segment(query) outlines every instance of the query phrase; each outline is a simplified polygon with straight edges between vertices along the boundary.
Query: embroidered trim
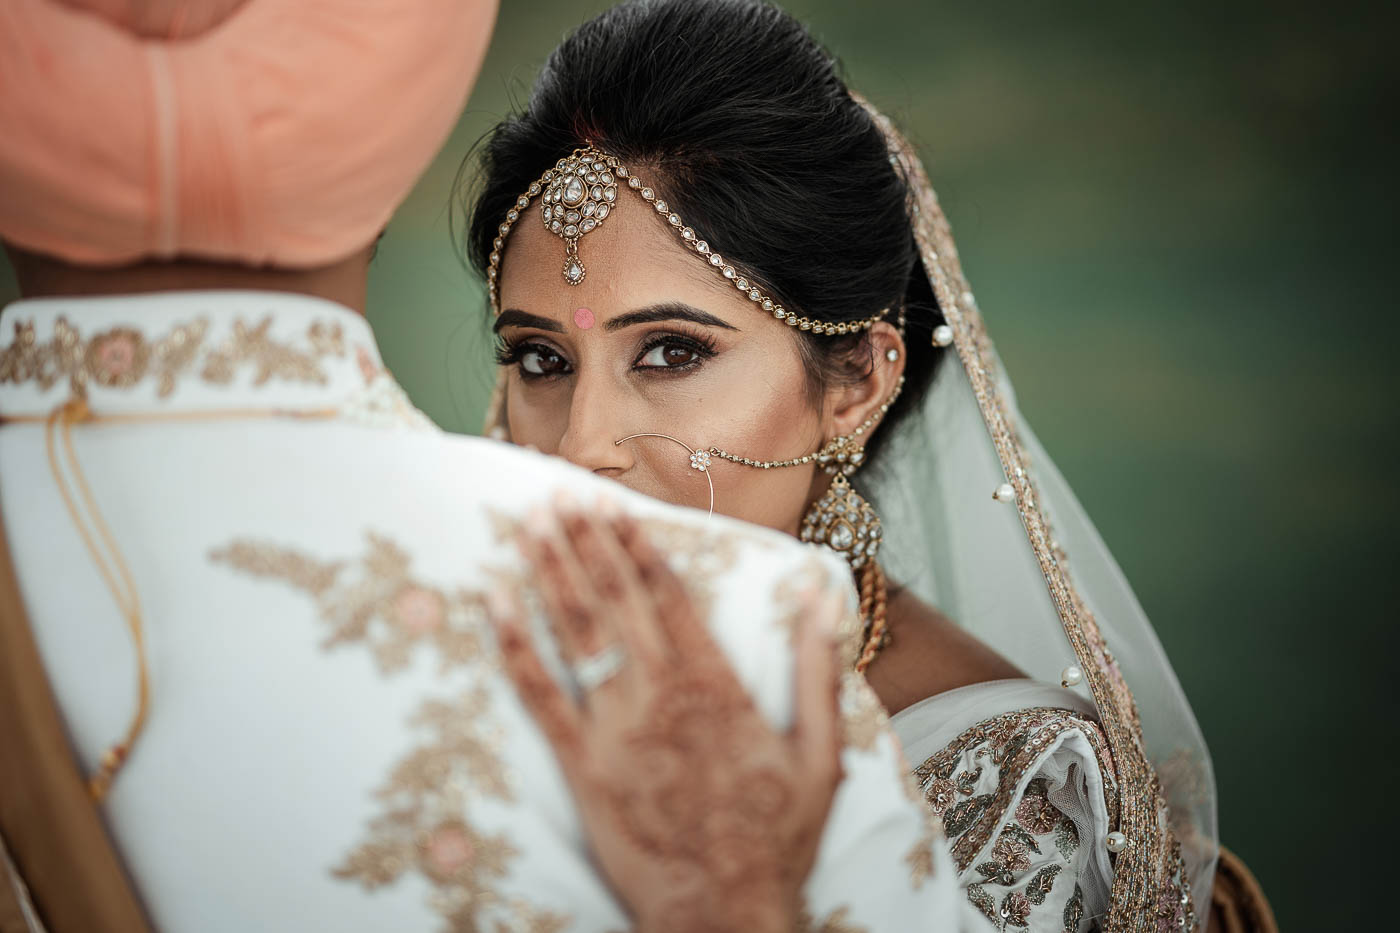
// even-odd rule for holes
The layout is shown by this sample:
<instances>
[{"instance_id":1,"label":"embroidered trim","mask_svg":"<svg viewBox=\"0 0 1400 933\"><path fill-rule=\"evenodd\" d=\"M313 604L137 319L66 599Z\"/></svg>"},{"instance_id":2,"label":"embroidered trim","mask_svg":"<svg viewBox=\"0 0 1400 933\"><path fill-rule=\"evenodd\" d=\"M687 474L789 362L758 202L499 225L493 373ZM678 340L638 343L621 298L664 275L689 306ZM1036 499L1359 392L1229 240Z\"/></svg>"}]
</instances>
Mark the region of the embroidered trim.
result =
<instances>
[{"instance_id":1,"label":"embroidered trim","mask_svg":"<svg viewBox=\"0 0 1400 933\"><path fill-rule=\"evenodd\" d=\"M1076 857L1081 845L1076 825L1051 802L1047 780L1033 777L1019 795L1020 782L1037 767L1060 734L1068 730L1079 730L1091 744L1105 787L1105 796L1111 805L1116 793L1107 744L1095 723L1067 710L1040 708L1014 711L974 725L914 770L930 809L942 815L953 845L952 850L960 876L974 870L978 879L966 884L968 901L1000 930L1043 926L1031 918L1055 911L1056 921L1083 914ZM1067 900L1047 901L1066 867L1074 888ZM977 793L994 782L994 792ZM998 898L990 888L1003 888ZM1078 921L1065 930L1075 933ZM969 760L976 766L966 771Z\"/></svg>"},{"instance_id":2,"label":"embroidered trim","mask_svg":"<svg viewBox=\"0 0 1400 933\"><path fill-rule=\"evenodd\" d=\"M253 384L260 386L274 379L286 382L325 384L329 379L319 363L327 357L344 357L346 352L341 326L316 321L307 329L305 350L296 348L270 338L271 314L253 326L235 320L233 332L215 347L204 348L209 322L203 318L173 327L164 337L151 341L131 327L116 327L84 339L65 317L55 318L52 337L39 342L33 321L16 321L13 341L0 352L0 384L35 382L44 391L66 378L74 396L85 398L90 384L109 389L130 389L153 380L159 399L172 395L179 381L197 368L200 380L213 385L228 385L242 367L254 368Z\"/></svg>"},{"instance_id":3,"label":"embroidered trim","mask_svg":"<svg viewBox=\"0 0 1400 933\"><path fill-rule=\"evenodd\" d=\"M812 556L796 572L785 576L778 581L773 592L773 601L778 610L777 625L788 633L790 645L807 612L804 602L805 593L833 585L833 581L820 560ZM843 671L854 668L863 645L863 626L858 612L854 608L840 619L835 635L841 650L840 666Z\"/></svg>"},{"instance_id":4,"label":"embroidered trim","mask_svg":"<svg viewBox=\"0 0 1400 933\"><path fill-rule=\"evenodd\" d=\"M834 910L820 921L816 920L805 904L796 920L795 933L868 933L866 928L855 924L849 917L849 908L844 906Z\"/></svg>"},{"instance_id":5,"label":"embroidered trim","mask_svg":"<svg viewBox=\"0 0 1400 933\"><path fill-rule=\"evenodd\" d=\"M977 854L985 848L1003 815L1012 809L1022 779L1033 769L1061 731L1080 730L1095 751L1103 781L1110 813L1117 796L1115 776L1106 743L1096 724L1068 710L1036 708L1015 711L975 724L914 770L915 777L924 789L925 799L932 811L941 816L953 847L953 857L959 873L965 871ZM981 764L974 770L955 773L965 754L996 768L996 792L975 794L984 770Z\"/></svg>"},{"instance_id":6,"label":"embroidered trim","mask_svg":"<svg viewBox=\"0 0 1400 933\"><path fill-rule=\"evenodd\" d=\"M937 820L931 816L926 818L925 831L905 855L904 862L909 867L911 887L917 890L928 880L935 876L934 846L942 836Z\"/></svg>"},{"instance_id":7,"label":"embroidered trim","mask_svg":"<svg viewBox=\"0 0 1400 933\"><path fill-rule=\"evenodd\" d=\"M1130 843L1115 856L1110 906L1102 922L1105 933L1155 930L1157 922L1181 914L1183 931L1197 930L1198 924L1180 844L1170 828L1170 812L1147 751L1133 695L1065 567L1066 555L1054 542L1029 469L1028 459L997 384L990 341L959 263L951 229L918 158L886 117L867 106L910 184L914 235L941 311L954 334L954 346L967 373L1008 482L1014 490L1019 513L1069 642L1079 661L1099 713L1122 786L1117 800L1110 812Z\"/></svg>"},{"instance_id":8,"label":"embroidered trim","mask_svg":"<svg viewBox=\"0 0 1400 933\"><path fill-rule=\"evenodd\" d=\"M481 910L507 911L513 920L510 928L536 933L561 933L571 919L498 892L518 851L505 836L482 833L464 817L474 796L510 802L514 797L500 753L502 735L493 723L489 693L479 686L450 699L427 699L410 722L429 737L399 762L376 793L382 812L370 822L368 836L331 873L370 890L396 882L414 872L430 884L429 906L444 919L446 933L476 933ZM462 588L450 589L432 585L412 574L410 554L386 537L370 532L367 552L358 562L318 560L295 549L240 539L210 553L210 559L252 576L279 580L312 597L328 630L323 649L347 643L363 643L386 675L404 668L414 648L426 646L439 656L443 670L473 666L484 675L497 666L481 639L483 594Z\"/></svg>"},{"instance_id":9,"label":"embroidered trim","mask_svg":"<svg viewBox=\"0 0 1400 933\"><path fill-rule=\"evenodd\" d=\"M848 669L841 672L838 698L844 744L863 751L872 750L880 736L889 725L889 718L875 693L863 676Z\"/></svg>"},{"instance_id":10,"label":"embroidered trim","mask_svg":"<svg viewBox=\"0 0 1400 933\"><path fill-rule=\"evenodd\" d=\"M1060 876L1069 868L1069 878L1076 879L1078 874L1073 858L1078 846L1075 825L1048 801L1045 780L1032 780L1014 821L1004 827L987 860L976 866L980 881L968 885L968 901L1003 930L1009 927L1028 928L1037 908L1045 907ZM1046 836L1056 831L1054 854L1048 856L1036 836ZM1006 888L999 905L987 886ZM1060 845L1065 832L1074 837L1073 846ZM1077 883L1065 904L1082 893ZM1049 911L1040 911L1042 915L1052 912L1057 904L1051 902ZM1039 868L1032 859L1032 855L1039 857ZM1075 927L1070 927L1067 933L1076 933Z\"/></svg>"}]
</instances>

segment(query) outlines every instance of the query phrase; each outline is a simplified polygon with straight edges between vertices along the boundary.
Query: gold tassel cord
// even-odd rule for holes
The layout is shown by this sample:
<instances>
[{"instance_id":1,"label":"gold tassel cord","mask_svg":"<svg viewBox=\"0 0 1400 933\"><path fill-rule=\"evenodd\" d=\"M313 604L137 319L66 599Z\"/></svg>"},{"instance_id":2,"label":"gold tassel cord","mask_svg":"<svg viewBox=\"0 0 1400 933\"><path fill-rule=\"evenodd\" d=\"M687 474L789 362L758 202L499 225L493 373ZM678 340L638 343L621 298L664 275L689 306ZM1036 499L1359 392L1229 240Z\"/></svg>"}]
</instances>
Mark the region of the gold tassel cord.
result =
<instances>
[{"instance_id":1,"label":"gold tassel cord","mask_svg":"<svg viewBox=\"0 0 1400 933\"><path fill-rule=\"evenodd\" d=\"M92 420L92 415L84 399L73 399L55 410L46 421L46 446L50 468L68 511L128 628L137 658L137 706L123 738L108 748L102 757L97 771L88 778L89 795L96 801L101 801L144 728L150 707L150 678L146 655L144 626L139 596L131 573L100 511L78 461L72 439L72 425ZM72 481L81 499L81 509L59 458L55 437L61 437L62 449Z\"/></svg>"},{"instance_id":2,"label":"gold tassel cord","mask_svg":"<svg viewBox=\"0 0 1400 933\"><path fill-rule=\"evenodd\" d=\"M134 578L110 529L102 515L78 458L72 436L72 426L104 423L169 422L204 421L275 417L322 419L334 418L340 413L333 409L300 412L272 409L241 409L224 411L148 414L94 415L84 398L76 397L57 407L46 417L6 417L0 424L44 421L46 449L50 470L71 518L118 609L130 633L137 663L137 704L124 735L104 752L96 771L87 779L88 792L95 802L104 800L118 772L129 758L147 723L151 702L151 689L143 612Z\"/></svg>"}]
</instances>

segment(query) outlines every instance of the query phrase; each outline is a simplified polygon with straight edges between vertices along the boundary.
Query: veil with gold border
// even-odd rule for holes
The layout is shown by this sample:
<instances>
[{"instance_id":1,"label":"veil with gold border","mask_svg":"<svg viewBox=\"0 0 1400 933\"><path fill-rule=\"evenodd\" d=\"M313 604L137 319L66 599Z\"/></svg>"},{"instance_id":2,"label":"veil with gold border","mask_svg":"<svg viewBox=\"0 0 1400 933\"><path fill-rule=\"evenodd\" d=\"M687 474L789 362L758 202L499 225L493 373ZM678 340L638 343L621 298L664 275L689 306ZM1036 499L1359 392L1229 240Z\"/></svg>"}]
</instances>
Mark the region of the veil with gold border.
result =
<instances>
[{"instance_id":1,"label":"veil with gold border","mask_svg":"<svg viewBox=\"0 0 1400 933\"><path fill-rule=\"evenodd\" d=\"M997 650L1037 681L1059 682L1069 666L1082 670L1081 689L1095 705L1117 770L1117 792L1108 807L1113 826L1128 841L1114 857L1110 905L1099 923L1104 931L1159 931L1165 918L1183 918L1185 930L1206 926L1217 854L1215 791L1209 754L1189 704L1149 622L1118 566L1064 479L1017 411L1015 400L960 266L951 230L917 155L888 119L866 105L886 136L892 161L908 180L910 217L925 271L948 326L960 366L942 364L918 411L896 429L877 469L853 479L885 518L881 562L895 579ZM503 377L487 408L486 431L505 437Z\"/></svg>"}]
</instances>

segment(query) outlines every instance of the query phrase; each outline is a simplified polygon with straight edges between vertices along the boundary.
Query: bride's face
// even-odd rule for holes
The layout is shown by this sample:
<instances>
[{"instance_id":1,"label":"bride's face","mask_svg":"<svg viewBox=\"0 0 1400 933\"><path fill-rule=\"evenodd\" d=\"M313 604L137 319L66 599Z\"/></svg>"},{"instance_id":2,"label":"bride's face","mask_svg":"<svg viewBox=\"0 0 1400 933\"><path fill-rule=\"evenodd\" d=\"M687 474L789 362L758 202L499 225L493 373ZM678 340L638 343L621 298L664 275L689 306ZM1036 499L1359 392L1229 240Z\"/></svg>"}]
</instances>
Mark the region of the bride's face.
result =
<instances>
[{"instance_id":1,"label":"bride's face","mask_svg":"<svg viewBox=\"0 0 1400 933\"><path fill-rule=\"evenodd\" d=\"M681 243L659 215L629 191L622 202L607 222L580 239L579 255L588 270L583 283L571 287L563 281L564 242L544 228L534 207L515 225L502 256L500 287L502 313L495 323L507 371L506 418L512 440L551 453L654 497L705 509L710 501L706 478L692 467L685 448L662 438L619 439L639 433L666 434L695 449L713 446L756 460L788 459L809 453L844 427L847 390L812 398L796 337L786 325L765 314ZM815 491L826 483L811 465L762 470L716 460L711 467L717 511L794 534Z\"/></svg>"}]
</instances>

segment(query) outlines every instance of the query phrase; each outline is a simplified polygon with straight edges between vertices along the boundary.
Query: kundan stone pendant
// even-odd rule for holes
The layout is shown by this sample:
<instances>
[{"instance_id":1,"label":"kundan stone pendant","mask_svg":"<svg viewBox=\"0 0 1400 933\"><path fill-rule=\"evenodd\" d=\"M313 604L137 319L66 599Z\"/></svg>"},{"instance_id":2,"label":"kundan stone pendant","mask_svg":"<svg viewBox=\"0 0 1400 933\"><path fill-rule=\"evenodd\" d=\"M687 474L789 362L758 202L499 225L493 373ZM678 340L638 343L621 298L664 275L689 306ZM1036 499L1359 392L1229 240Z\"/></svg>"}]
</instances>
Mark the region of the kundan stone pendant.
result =
<instances>
[{"instance_id":1,"label":"kundan stone pendant","mask_svg":"<svg viewBox=\"0 0 1400 933\"><path fill-rule=\"evenodd\" d=\"M586 268L576 255L570 255L566 257L563 268L563 277L567 284L572 285L577 285L582 282L586 275Z\"/></svg>"},{"instance_id":2,"label":"kundan stone pendant","mask_svg":"<svg viewBox=\"0 0 1400 933\"><path fill-rule=\"evenodd\" d=\"M869 503L854 490L844 474L837 473L827 491L806 514L799 535L800 540L825 545L845 557L853 569L858 569L874 558L880 547L882 532L880 520Z\"/></svg>"},{"instance_id":3,"label":"kundan stone pendant","mask_svg":"<svg viewBox=\"0 0 1400 933\"><path fill-rule=\"evenodd\" d=\"M586 149L569 158L560 160L541 197L541 217L546 228L566 242L566 256L561 270L565 283L572 286L582 283L587 273L585 265L578 257L578 245L581 238L601 226L617 205L617 162L593 149Z\"/></svg>"}]
</instances>

